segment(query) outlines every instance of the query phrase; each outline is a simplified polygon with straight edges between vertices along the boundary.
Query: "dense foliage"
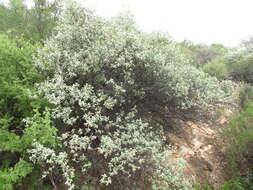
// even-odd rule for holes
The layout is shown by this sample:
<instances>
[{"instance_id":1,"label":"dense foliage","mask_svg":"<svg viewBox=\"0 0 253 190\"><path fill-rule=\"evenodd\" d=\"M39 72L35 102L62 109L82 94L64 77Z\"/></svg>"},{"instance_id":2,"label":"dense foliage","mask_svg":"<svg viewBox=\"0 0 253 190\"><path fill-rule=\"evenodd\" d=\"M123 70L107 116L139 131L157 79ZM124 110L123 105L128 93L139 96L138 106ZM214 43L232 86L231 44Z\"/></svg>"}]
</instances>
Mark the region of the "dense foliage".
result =
<instances>
[{"instance_id":1,"label":"dense foliage","mask_svg":"<svg viewBox=\"0 0 253 190\"><path fill-rule=\"evenodd\" d=\"M73 190L74 186L90 185L88 178L96 184L96 188L118 189L123 184L124 188L144 188L143 184L151 183L162 176L166 176L166 180L160 184L170 189L185 188L191 188L186 184L177 182L182 178L176 174L178 169L164 163L173 161L164 158L169 156L164 149L161 128L155 123L149 124L149 118L145 117L145 113L156 112L176 115L184 112L205 109L210 105L214 105L229 101L229 94L233 88L232 82L224 81L220 82L215 78L210 77L189 64L187 60L180 53L180 49L176 43L159 34L146 34L137 30L131 18L122 16L109 20L105 20L95 16L87 10L72 5L68 8L56 29L56 33L45 44L36 57L35 62L38 69L48 78L38 86L41 92L51 104L55 105L52 115L59 130L59 140L60 147L56 148L44 146L37 142L33 144L34 148L29 151L33 162L40 166L46 176L51 176L56 186L63 180L68 188ZM59 179L59 168L63 176Z\"/></svg>"},{"instance_id":2,"label":"dense foliage","mask_svg":"<svg viewBox=\"0 0 253 190\"><path fill-rule=\"evenodd\" d=\"M253 59L252 51L250 50L245 49L241 49L237 51L234 54L229 57L228 58L227 63L227 67L230 75L232 79L237 80L235 81L240 81L252 84L253 82Z\"/></svg>"},{"instance_id":3,"label":"dense foliage","mask_svg":"<svg viewBox=\"0 0 253 190\"><path fill-rule=\"evenodd\" d=\"M211 76L215 76L217 78L222 80L228 78L228 73L227 69L228 70L226 65L223 61L222 59L220 60L216 60L208 63L204 66L203 67L203 71L211 75Z\"/></svg>"},{"instance_id":4,"label":"dense foliage","mask_svg":"<svg viewBox=\"0 0 253 190\"><path fill-rule=\"evenodd\" d=\"M32 190L39 189L123 189L155 189L192 189L190 181L185 179L183 173L184 161L172 158L173 149L165 143L164 133L165 127L159 119L164 119L168 122L175 118L196 118L201 113L209 114L213 109L231 102L231 95L235 89L234 83L226 80L233 72L226 67L230 60L225 56L230 50L221 45L217 44L211 46L195 45L188 43L178 43L162 33L145 33L138 30L131 16L123 14L109 20L98 17L88 10L70 3L61 15L62 7L59 1L34 1L35 5L29 8L20 0L12 0L9 4L0 6L0 14L7 19L0 20L2 26L0 40L0 188L5 190L26 189ZM252 115L251 104L233 120L228 133L234 148L247 151L252 144L250 124ZM54 32L51 31L58 22ZM37 43L39 40L43 45Z\"/></svg>"},{"instance_id":5,"label":"dense foliage","mask_svg":"<svg viewBox=\"0 0 253 190\"><path fill-rule=\"evenodd\" d=\"M31 55L37 47L22 39L10 40L6 35L0 35L0 114L0 164L1 162L0 171L0 189L13 189L17 187L23 177L32 172L33 167L31 163L27 162L28 161L25 157L27 148L30 147L33 140L32 136L29 137L31 131L25 129L26 125L22 120L28 117L32 117L34 113L33 109L43 109L47 103L41 98L33 96L32 95L36 90L32 87L34 83L40 81L40 77L31 63L32 59Z\"/></svg>"}]
</instances>

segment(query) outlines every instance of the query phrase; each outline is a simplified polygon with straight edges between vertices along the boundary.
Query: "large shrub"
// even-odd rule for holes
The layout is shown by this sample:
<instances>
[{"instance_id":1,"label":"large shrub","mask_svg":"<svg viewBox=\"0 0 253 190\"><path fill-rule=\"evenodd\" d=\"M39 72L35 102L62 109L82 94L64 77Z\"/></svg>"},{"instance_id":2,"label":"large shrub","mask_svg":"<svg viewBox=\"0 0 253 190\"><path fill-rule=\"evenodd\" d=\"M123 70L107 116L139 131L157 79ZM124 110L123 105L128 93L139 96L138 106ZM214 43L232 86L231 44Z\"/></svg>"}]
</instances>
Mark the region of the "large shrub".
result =
<instances>
[{"instance_id":1,"label":"large shrub","mask_svg":"<svg viewBox=\"0 0 253 190\"><path fill-rule=\"evenodd\" d=\"M194 111L207 108L210 104L215 105L228 100L233 85L228 82L220 82L204 73L189 65L187 60L180 53L180 49L175 42L168 40L163 34L146 34L137 30L131 18L123 15L111 20L105 20L95 16L89 11L72 4L66 11L53 37L48 40L35 58L35 63L40 71L47 79L38 86L39 90L51 104L55 105L52 116L58 129L58 147L49 147L38 142L34 142L34 148L29 151L32 161L40 167L46 177L50 178L51 182L57 187L70 189L95 185L96 189L146 189L153 184L153 188L178 189L186 189L191 187L183 180L178 166L173 159L169 159L170 148L163 146L163 140L162 129L147 116L154 112L176 115L185 111Z\"/></svg>"}]
</instances>

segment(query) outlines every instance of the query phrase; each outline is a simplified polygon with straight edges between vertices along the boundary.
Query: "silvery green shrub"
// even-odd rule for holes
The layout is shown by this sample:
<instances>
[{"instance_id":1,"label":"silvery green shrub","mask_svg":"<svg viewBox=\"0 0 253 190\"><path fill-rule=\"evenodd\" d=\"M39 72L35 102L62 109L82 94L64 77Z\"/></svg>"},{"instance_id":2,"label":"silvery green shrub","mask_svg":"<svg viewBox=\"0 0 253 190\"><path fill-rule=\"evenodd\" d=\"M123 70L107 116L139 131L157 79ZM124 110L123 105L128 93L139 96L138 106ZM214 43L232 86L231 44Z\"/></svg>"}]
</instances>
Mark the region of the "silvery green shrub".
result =
<instances>
[{"instance_id":1,"label":"silvery green shrub","mask_svg":"<svg viewBox=\"0 0 253 190\"><path fill-rule=\"evenodd\" d=\"M164 146L164 139L161 127L153 123L145 114L153 110L162 108L171 112L181 110L202 109L208 105L227 101L232 85L227 81L225 86L215 79L210 77L188 64L188 60L180 53L180 49L175 42L169 39L163 34L146 34L139 31L130 17L122 15L110 20L105 20L94 15L89 11L72 3L66 10L64 15L56 29L54 36L45 42L45 46L39 51L34 60L38 70L48 78L38 85L39 90L54 107L52 117L58 130L58 147L53 149L34 141L34 148L29 151L32 161L42 168L44 175L53 179L55 185L59 184L63 179L68 189L95 184L97 189L146 189L151 186L162 189L190 189L190 185L183 177L177 162L169 158L172 149Z\"/></svg>"}]
</instances>

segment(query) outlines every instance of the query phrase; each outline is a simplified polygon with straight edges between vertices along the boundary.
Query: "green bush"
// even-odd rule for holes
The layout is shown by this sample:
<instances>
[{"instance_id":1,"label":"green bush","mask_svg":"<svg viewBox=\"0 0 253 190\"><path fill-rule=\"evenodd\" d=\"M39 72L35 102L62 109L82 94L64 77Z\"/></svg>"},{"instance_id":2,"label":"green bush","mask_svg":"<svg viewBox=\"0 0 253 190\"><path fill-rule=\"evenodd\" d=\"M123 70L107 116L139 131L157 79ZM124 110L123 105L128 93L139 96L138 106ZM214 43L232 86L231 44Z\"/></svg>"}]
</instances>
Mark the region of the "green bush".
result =
<instances>
[{"instance_id":1,"label":"green bush","mask_svg":"<svg viewBox=\"0 0 253 190\"><path fill-rule=\"evenodd\" d=\"M241 157L242 158L247 155L249 156L253 156L252 148L253 142L253 127L252 123L253 113L253 102L248 102L244 110L240 113L234 116L231 120L228 126L224 129L224 133L221 133L228 139L231 144L231 145L228 150L231 154L237 157Z\"/></svg>"},{"instance_id":2,"label":"green bush","mask_svg":"<svg viewBox=\"0 0 253 190\"><path fill-rule=\"evenodd\" d=\"M241 86L239 90L238 89L239 97L238 95L239 104L241 108L242 109L243 109L247 106L248 102L249 102L253 101L253 87L248 84L242 83L239 85Z\"/></svg>"},{"instance_id":3,"label":"green bush","mask_svg":"<svg viewBox=\"0 0 253 190\"><path fill-rule=\"evenodd\" d=\"M236 51L231 55L227 57L227 66L229 74L229 75L233 80L253 84L253 58L252 51L250 51L247 49L240 49Z\"/></svg>"},{"instance_id":4,"label":"green bush","mask_svg":"<svg viewBox=\"0 0 253 190\"><path fill-rule=\"evenodd\" d=\"M1 169L0 172L0 189L6 190L10 190L15 189L14 186L15 188L14 184L20 184L23 177L25 177L30 173L32 172L33 168L32 164L29 163L23 160L19 160L15 165L13 168L8 167L10 168Z\"/></svg>"},{"instance_id":5,"label":"green bush","mask_svg":"<svg viewBox=\"0 0 253 190\"><path fill-rule=\"evenodd\" d=\"M253 184L252 177L248 177L250 176L246 177L241 177L233 178L230 180L224 183L223 187L219 190L253 190Z\"/></svg>"},{"instance_id":6,"label":"green bush","mask_svg":"<svg viewBox=\"0 0 253 190\"><path fill-rule=\"evenodd\" d=\"M253 190L253 185L252 176L240 177L236 176L238 177L233 177L233 178L225 182L221 188L217 189L218 190ZM193 188L195 188L195 190L213 190L215 189L208 185L197 185Z\"/></svg>"},{"instance_id":7,"label":"green bush","mask_svg":"<svg viewBox=\"0 0 253 190\"><path fill-rule=\"evenodd\" d=\"M210 62L203 67L203 71L207 73L212 76L216 77L216 78L221 80L226 78L228 77L228 73L226 64L221 60L219 61L220 60L217 60Z\"/></svg>"},{"instance_id":8,"label":"green bush","mask_svg":"<svg viewBox=\"0 0 253 190\"><path fill-rule=\"evenodd\" d=\"M42 79L32 64L32 55L35 51L38 45L32 45L28 42L22 39L10 40L6 35L0 35L0 111L0 189L16 189L22 186L23 179L29 175L33 170L33 166L28 160L26 150L31 146L34 136L30 136L36 131L27 130L27 124L23 121L28 117L32 117L34 114L34 109L44 110L44 107L49 104L44 99L36 95L34 84ZM44 133L40 133L40 139L41 135L45 135Z\"/></svg>"},{"instance_id":9,"label":"green bush","mask_svg":"<svg viewBox=\"0 0 253 190\"><path fill-rule=\"evenodd\" d=\"M240 95L242 109L239 113L232 117L228 125L222 132L222 138L225 138L229 144L227 148L227 155L229 159L230 166L233 173L232 179L226 182L221 190L249 190L253 189L252 167L253 149L252 151L253 143L253 122L252 124L253 116L253 103L252 99L253 95L252 88L251 86L246 85L241 92Z\"/></svg>"}]
</instances>

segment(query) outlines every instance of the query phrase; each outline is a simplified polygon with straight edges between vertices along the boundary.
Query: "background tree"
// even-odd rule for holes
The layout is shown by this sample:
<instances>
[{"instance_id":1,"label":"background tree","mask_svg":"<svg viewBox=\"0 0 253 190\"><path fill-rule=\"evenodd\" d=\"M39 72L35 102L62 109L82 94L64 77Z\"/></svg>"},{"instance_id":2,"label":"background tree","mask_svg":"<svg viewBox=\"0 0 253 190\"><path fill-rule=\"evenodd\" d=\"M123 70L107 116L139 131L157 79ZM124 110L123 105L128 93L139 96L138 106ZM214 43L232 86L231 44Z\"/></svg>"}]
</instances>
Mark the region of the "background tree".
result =
<instances>
[{"instance_id":1,"label":"background tree","mask_svg":"<svg viewBox=\"0 0 253 190\"><path fill-rule=\"evenodd\" d=\"M51 32L57 21L60 16L62 9L62 0L56 0L52 1L48 0L34 0L30 7L22 0L10 0L8 4L0 4L0 14L2 19L0 21L1 26L0 30L2 33L6 33L11 37L22 36L27 39L31 40L35 42L38 41L42 41L50 36Z\"/></svg>"},{"instance_id":2,"label":"background tree","mask_svg":"<svg viewBox=\"0 0 253 190\"><path fill-rule=\"evenodd\" d=\"M56 23L59 18L62 11L62 0L52 0L54 1L46 0L34 0L34 6L29 10L30 12L30 24L34 26L33 31L34 29L34 33L37 33L39 39L44 39L50 36L52 30L56 24Z\"/></svg>"}]
</instances>

